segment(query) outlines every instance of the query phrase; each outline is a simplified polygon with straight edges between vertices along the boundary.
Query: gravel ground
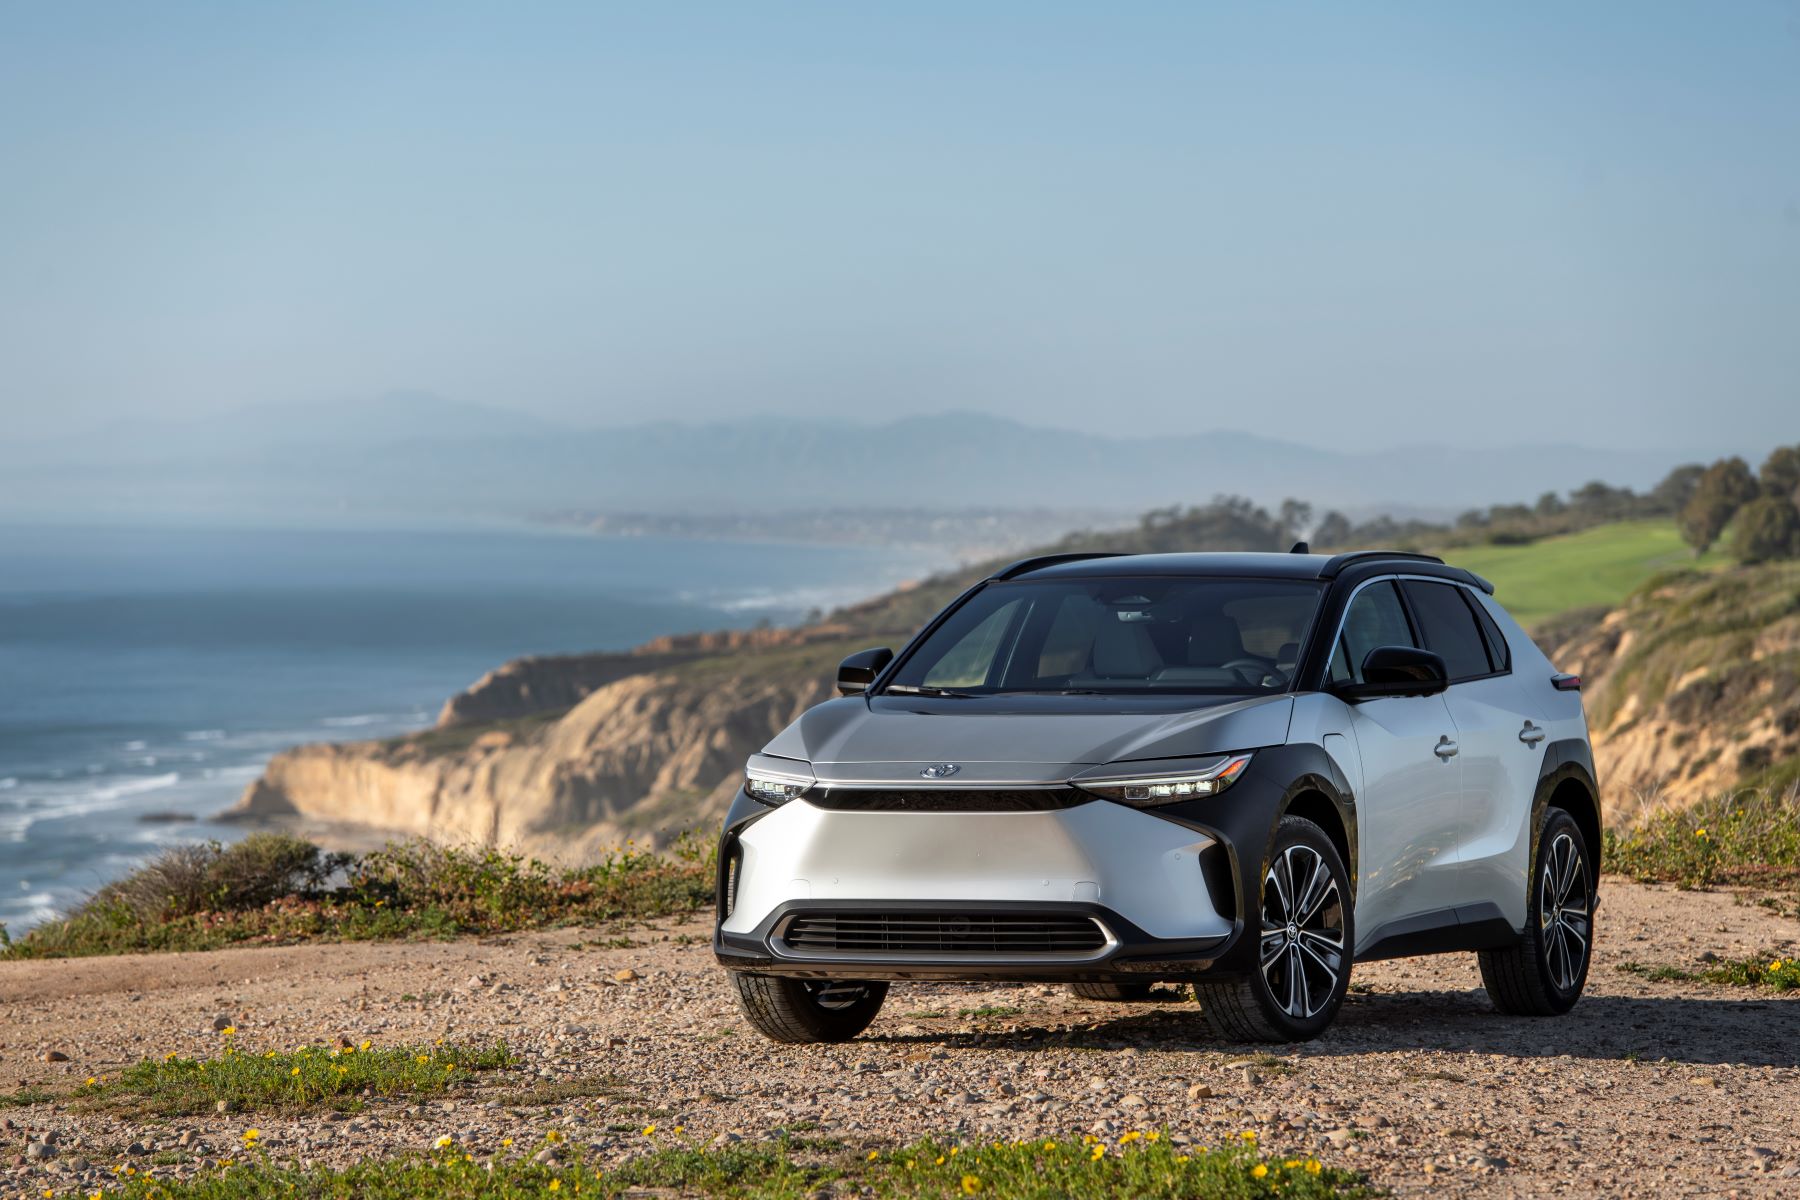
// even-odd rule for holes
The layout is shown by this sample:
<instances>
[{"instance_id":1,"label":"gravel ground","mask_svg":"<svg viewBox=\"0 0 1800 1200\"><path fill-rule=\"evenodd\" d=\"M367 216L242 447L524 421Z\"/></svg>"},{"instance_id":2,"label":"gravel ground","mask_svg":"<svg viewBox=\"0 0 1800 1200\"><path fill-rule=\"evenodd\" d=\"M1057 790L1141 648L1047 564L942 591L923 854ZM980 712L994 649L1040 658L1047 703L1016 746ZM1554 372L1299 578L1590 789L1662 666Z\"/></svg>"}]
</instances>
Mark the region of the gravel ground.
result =
<instances>
[{"instance_id":1,"label":"gravel ground","mask_svg":"<svg viewBox=\"0 0 1800 1200\"><path fill-rule=\"evenodd\" d=\"M1800 1195L1800 997L1686 982L1651 982L1616 969L1626 961L1696 968L1706 952L1727 956L1800 947L1800 923L1724 893L1687 893L1611 880L1603 893L1599 955L1584 1000L1564 1019L1506 1019L1486 1006L1472 954L1362 965L1336 1027L1317 1043L1272 1049L1215 1043L1177 996L1142 1005L1091 1003L1046 986L896 985L871 1032L842 1047L794 1048L769 1045L742 1024L701 923L665 923L599 944L570 931L448 943L323 945L0 965L0 1092L28 1084L59 1090L150 1056L216 1054L215 1018L229 1016L246 1051L347 1037L386 1044L506 1038L526 1064L509 1079L434 1099L377 1101L351 1116L243 1114L127 1121L48 1104L0 1110L0 1195L109 1183L120 1162L174 1176L237 1149L241 1130L255 1124L272 1155L333 1163L415 1149L451 1133L477 1153L498 1151L502 1137L535 1149L551 1128L612 1158L644 1149L647 1121L701 1140L756 1139L794 1126L870 1147L937 1132L1017 1136L1162 1128L1204 1144L1253 1128L1268 1150L1317 1153L1402 1194Z\"/></svg>"}]
</instances>

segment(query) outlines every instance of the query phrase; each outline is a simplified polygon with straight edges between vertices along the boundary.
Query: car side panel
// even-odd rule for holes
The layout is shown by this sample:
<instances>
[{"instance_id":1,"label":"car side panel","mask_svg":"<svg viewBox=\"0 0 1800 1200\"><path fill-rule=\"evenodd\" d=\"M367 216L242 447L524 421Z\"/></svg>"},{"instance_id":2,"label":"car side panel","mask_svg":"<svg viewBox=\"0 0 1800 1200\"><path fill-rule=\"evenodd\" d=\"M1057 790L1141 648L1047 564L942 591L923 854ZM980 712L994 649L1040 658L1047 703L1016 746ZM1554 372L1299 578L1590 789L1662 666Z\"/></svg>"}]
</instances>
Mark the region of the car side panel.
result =
<instances>
[{"instance_id":1,"label":"car side panel","mask_svg":"<svg viewBox=\"0 0 1800 1200\"><path fill-rule=\"evenodd\" d=\"M1455 724L1463 767L1457 906L1489 903L1497 906L1514 929L1523 929L1526 918L1526 882L1530 871L1532 801L1542 770L1546 737L1529 743L1519 737L1533 710L1515 673L1456 683L1444 695ZM1534 729L1543 722L1531 719Z\"/></svg>"}]
</instances>

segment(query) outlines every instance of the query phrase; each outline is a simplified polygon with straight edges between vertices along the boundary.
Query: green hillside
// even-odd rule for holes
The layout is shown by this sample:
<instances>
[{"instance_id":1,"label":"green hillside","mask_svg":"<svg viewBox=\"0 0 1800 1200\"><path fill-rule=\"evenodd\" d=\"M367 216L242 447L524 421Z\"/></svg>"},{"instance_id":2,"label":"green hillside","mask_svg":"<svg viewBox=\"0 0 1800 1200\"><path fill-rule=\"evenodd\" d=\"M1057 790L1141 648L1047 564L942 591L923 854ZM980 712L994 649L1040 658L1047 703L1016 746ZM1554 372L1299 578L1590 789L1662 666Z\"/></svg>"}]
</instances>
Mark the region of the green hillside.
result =
<instances>
[{"instance_id":1,"label":"green hillside","mask_svg":"<svg viewBox=\"0 0 1800 1200\"><path fill-rule=\"evenodd\" d=\"M1524 545L1459 547L1441 554L1447 561L1471 570L1496 583L1496 596L1523 625L1529 626L1568 610L1595 607L1614 607L1654 574L1676 567L1717 567L1727 559L1716 551L1696 561L1670 520L1643 520L1609 524Z\"/></svg>"}]
</instances>

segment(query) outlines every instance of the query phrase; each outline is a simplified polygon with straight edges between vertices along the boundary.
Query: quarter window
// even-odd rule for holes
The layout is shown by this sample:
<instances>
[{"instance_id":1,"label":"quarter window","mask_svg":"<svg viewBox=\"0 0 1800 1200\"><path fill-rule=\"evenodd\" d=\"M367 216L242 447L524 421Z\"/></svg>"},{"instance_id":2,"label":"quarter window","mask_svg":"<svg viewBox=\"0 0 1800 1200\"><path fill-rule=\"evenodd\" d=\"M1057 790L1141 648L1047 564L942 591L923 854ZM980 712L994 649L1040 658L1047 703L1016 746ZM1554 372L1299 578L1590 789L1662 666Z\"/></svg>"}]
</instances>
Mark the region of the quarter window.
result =
<instances>
[{"instance_id":1,"label":"quarter window","mask_svg":"<svg viewBox=\"0 0 1800 1200\"><path fill-rule=\"evenodd\" d=\"M1444 658L1449 680L1453 682L1489 674L1493 671L1483 636L1469 608L1454 585L1407 579L1403 585L1409 604L1420 625L1426 648Z\"/></svg>"}]
</instances>

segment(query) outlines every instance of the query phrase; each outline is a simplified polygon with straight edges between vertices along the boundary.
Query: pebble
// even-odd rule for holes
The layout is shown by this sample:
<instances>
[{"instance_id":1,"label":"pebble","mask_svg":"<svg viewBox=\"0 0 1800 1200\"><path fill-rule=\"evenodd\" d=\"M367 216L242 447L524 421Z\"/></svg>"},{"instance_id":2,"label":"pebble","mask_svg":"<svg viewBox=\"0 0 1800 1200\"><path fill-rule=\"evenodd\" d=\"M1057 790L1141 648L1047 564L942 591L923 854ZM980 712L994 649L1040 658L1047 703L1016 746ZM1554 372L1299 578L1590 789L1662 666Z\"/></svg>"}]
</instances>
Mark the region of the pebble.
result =
<instances>
[{"instance_id":1,"label":"pebble","mask_svg":"<svg viewBox=\"0 0 1800 1200\"><path fill-rule=\"evenodd\" d=\"M228 1028L233 1027L234 1023L231 1016L222 1014L215 1017L212 1022L212 1029L216 1032L222 1032Z\"/></svg>"},{"instance_id":2,"label":"pebble","mask_svg":"<svg viewBox=\"0 0 1800 1200\"><path fill-rule=\"evenodd\" d=\"M634 982L641 978L639 974L634 970L630 968L625 968L615 972L613 977L615 981L623 983Z\"/></svg>"},{"instance_id":3,"label":"pebble","mask_svg":"<svg viewBox=\"0 0 1800 1200\"><path fill-rule=\"evenodd\" d=\"M41 1142L33 1142L26 1147L25 1155L28 1159L37 1160L51 1160L57 1155L54 1146Z\"/></svg>"},{"instance_id":4,"label":"pebble","mask_svg":"<svg viewBox=\"0 0 1800 1200\"><path fill-rule=\"evenodd\" d=\"M69 1055L63 1051L54 1049L43 1052L42 1061L49 1063L58 1063L71 1061Z\"/></svg>"},{"instance_id":5,"label":"pebble","mask_svg":"<svg viewBox=\"0 0 1800 1200\"><path fill-rule=\"evenodd\" d=\"M1207 1083L1194 1083L1187 1088L1187 1095L1190 1100L1210 1099L1214 1096L1213 1089Z\"/></svg>"}]
</instances>

